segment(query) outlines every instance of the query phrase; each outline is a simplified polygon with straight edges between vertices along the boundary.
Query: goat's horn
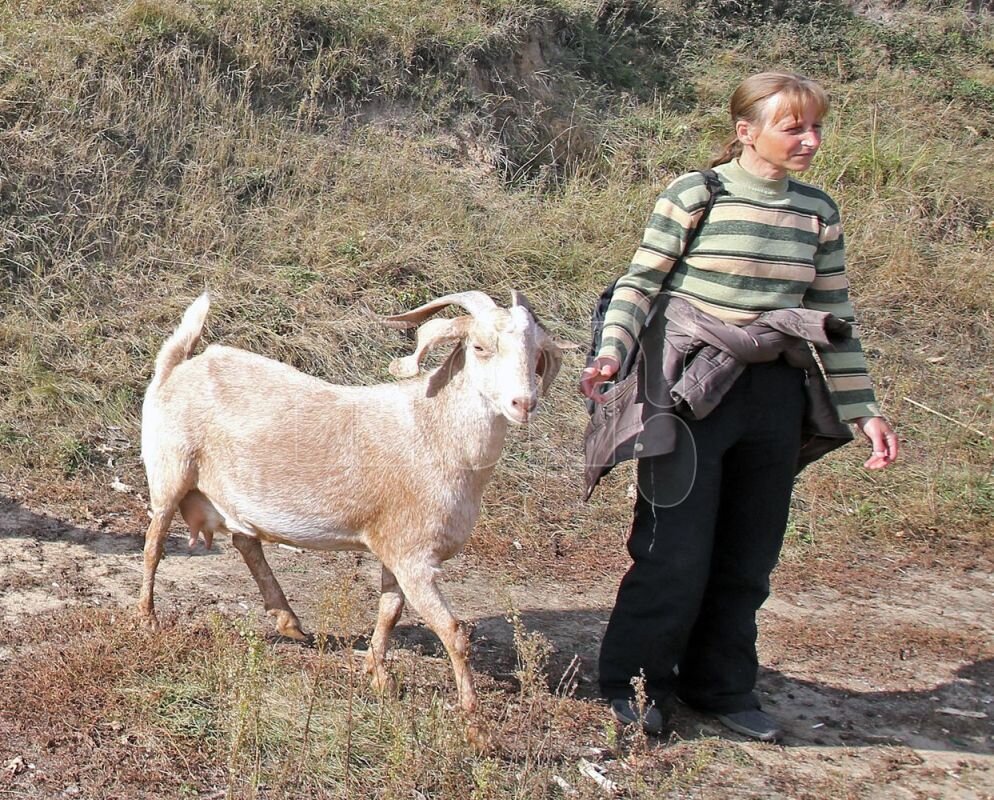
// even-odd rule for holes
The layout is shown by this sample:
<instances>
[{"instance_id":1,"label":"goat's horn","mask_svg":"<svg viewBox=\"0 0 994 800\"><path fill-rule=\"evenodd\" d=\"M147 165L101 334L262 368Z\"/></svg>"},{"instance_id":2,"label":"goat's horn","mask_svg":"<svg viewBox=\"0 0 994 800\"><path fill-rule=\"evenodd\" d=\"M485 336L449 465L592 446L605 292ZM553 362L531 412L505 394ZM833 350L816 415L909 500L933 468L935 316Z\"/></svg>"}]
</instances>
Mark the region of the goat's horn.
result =
<instances>
[{"instance_id":1,"label":"goat's horn","mask_svg":"<svg viewBox=\"0 0 994 800\"><path fill-rule=\"evenodd\" d=\"M516 306L520 306L524 308L535 317L534 312L530 304L525 295L517 290L512 289L511 293L512 299L512 305Z\"/></svg>"},{"instance_id":2,"label":"goat's horn","mask_svg":"<svg viewBox=\"0 0 994 800\"><path fill-rule=\"evenodd\" d=\"M545 332L545 326L532 307L530 303L523 293L517 290L512 290L512 305L521 307L527 310L539 329Z\"/></svg>"},{"instance_id":3,"label":"goat's horn","mask_svg":"<svg viewBox=\"0 0 994 800\"><path fill-rule=\"evenodd\" d=\"M462 307L475 317L492 310L497 307L492 298L482 291L470 291L447 295L432 301L410 311L385 317L382 320L385 325L395 328L410 328L416 326L429 317L448 306L454 304Z\"/></svg>"}]
</instances>

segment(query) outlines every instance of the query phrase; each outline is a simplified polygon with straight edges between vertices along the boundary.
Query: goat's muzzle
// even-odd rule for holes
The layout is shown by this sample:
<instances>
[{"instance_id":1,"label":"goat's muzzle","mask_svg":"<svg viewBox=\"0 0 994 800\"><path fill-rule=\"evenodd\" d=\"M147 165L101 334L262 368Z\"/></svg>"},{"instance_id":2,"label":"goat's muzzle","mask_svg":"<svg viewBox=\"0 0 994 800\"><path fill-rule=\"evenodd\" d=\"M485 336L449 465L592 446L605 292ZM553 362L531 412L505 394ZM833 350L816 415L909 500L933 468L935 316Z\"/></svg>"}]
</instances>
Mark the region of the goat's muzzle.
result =
<instances>
[{"instance_id":1,"label":"goat's muzzle","mask_svg":"<svg viewBox=\"0 0 994 800\"><path fill-rule=\"evenodd\" d=\"M511 398L510 403L505 409L504 415L512 422L520 424L528 423L537 406L537 398L536 394L532 394Z\"/></svg>"}]
</instances>

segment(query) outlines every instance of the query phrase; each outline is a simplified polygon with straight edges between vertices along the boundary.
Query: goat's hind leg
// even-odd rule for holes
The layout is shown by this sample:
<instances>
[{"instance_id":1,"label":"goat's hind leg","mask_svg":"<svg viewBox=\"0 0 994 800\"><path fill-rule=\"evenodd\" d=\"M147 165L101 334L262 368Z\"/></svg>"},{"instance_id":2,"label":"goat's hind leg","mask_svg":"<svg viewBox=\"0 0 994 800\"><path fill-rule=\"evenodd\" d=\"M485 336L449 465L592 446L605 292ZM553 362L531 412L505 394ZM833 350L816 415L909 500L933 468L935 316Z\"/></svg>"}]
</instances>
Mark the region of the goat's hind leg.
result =
<instances>
[{"instance_id":1,"label":"goat's hind leg","mask_svg":"<svg viewBox=\"0 0 994 800\"><path fill-rule=\"evenodd\" d=\"M396 682L386 667L385 660L391 634L403 611L405 599L396 578L392 572L384 566L381 575L381 591L377 619L366 658L366 672L371 675L371 682L374 689L382 694L396 694Z\"/></svg>"},{"instance_id":2,"label":"goat's hind leg","mask_svg":"<svg viewBox=\"0 0 994 800\"><path fill-rule=\"evenodd\" d=\"M158 631L159 625L154 609L154 586L157 567L164 554L164 547L171 522L182 499L187 493L189 477L181 474L171 474L168 469L149 471L151 520L145 535L143 558L143 580L138 605L138 617L151 630Z\"/></svg>"},{"instance_id":3,"label":"goat's hind leg","mask_svg":"<svg viewBox=\"0 0 994 800\"><path fill-rule=\"evenodd\" d=\"M232 540L235 547L241 554L262 594L265 608L269 615L275 617L277 631L280 635L298 640L306 640L310 638L302 631L299 620L289 605L281 587L266 560L261 543L255 538L238 533L232 533Z\"/></svg>"},{"instance_id":4,"label":"goat's hind leg","mask_svg":"<svg viewBox=\"0 0 994 800\"><path fill-rule=\"evenodd\" d=\"M164 552L164 544L175 510L175 506L158 509L153 509L151 522L146 532L143 555L143 577L138 606L138 616L142 623L152 631L159 631L159 625L154 608L154 587L156 570Z\"/></svg>"}]
</instances>

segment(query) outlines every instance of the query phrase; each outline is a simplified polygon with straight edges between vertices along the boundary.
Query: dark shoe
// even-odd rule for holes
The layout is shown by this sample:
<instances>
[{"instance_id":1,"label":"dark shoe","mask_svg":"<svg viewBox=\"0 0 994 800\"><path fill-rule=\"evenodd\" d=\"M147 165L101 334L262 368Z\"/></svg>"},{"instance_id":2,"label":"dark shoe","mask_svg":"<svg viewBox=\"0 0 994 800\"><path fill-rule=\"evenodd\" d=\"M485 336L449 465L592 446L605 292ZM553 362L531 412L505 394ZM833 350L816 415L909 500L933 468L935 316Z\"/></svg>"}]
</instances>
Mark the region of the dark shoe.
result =
<instances>
[{"instance_id":1,"label":"dark shoe","mask_svg":"<svg viewBox=\"0 0 994 800\"><path fill-rule=\"evenodd\" d=\"M747 710L716 715L717 719L728 728L738 733L753 739L764 742L776 742L783 738L784 732L775 719L765 712L759 709Z\"/></svg>"},{"instance_id":2,"label":"dark shoe","mask_svg":"<svg viewBox=\"0 0 994 800\"><path fill-rule=\"evenodd\" d=\"M616 698L610 701L610 707L614 716L621 724L626 726L634 724L640 720L637 705L633 699L625 698ZM648 705L644 710L641 720L641 727L646 734L657 736L662 734L667 720L658 708L654 705Z\"/></svg>"}]
</instances>

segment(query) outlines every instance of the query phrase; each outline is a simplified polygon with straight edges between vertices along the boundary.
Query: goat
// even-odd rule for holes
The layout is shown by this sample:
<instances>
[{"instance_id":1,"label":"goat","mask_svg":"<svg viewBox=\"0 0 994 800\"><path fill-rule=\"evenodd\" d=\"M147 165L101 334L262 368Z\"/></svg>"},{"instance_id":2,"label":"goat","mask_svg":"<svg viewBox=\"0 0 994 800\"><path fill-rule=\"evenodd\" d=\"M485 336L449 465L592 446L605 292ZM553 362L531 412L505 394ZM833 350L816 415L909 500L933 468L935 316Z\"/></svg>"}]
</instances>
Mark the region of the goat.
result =
<instances>
[{"instance_id":1,"label":"goat","mask_svg":"<svg viewBox=\"0 0 994 800\"><path fill-rule=\"evenodd\" d=\"M375 688L390 692L395 686L384 665L389 638L407 599L441 640L452 662L460 705L467 713L476 710L477 699L468 662L469 640L435 583L442 562L461 551L478 517L482 493L503 447L509 423L526 424L537 406L537 375L544 396L561 366L561 350L537 321L523 295L513 292L511 308L501 308L484 292L469 291L446 296L382 321L396 328L418 327L415 353L391 362L390 373L405 380L370 386L332 385L277 361L231 347L212 345L193 358L210 304L206 293L191 305L158 354L142 411L142 458L146 468L152 513L144 544L144 573L137 613L151 629L158 630L153 598L155 575L169 527L177 508L189 527L192 545L202 533L209 547L215 532L230 533L261 591L265 607L280 634L297 639L307 638L264 556L261 542L277 542L319 550L369 550L382 564L380 605L365 664ZM425 354L439 345L453 347L441 365L426 374L420 369ZM424 320L453 303L470 315Z\"/></svg>"}]
</instances>

